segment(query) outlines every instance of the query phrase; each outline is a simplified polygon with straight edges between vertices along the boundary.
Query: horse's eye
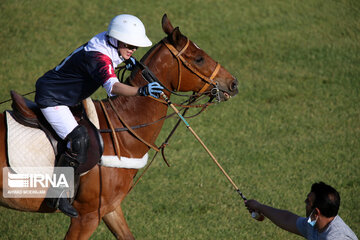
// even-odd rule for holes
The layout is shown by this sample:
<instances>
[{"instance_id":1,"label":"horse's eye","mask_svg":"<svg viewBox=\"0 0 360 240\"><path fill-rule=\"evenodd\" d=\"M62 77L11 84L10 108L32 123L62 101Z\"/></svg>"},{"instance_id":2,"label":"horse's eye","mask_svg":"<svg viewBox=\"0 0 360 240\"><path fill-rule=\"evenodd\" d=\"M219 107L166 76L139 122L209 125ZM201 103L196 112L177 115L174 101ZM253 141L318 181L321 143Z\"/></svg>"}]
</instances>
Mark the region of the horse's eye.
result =
<instances>
[{"instance_id":1,"label":"horse's eye","mask_svg":"<svg viewBox=\"0 0 360 240\"><path fill-rule=\"evenodd\" d=\"M195 58L195 62L199 64L204 62L204 58L202 56L198 56Z\"/></svg>"}]
</instances>

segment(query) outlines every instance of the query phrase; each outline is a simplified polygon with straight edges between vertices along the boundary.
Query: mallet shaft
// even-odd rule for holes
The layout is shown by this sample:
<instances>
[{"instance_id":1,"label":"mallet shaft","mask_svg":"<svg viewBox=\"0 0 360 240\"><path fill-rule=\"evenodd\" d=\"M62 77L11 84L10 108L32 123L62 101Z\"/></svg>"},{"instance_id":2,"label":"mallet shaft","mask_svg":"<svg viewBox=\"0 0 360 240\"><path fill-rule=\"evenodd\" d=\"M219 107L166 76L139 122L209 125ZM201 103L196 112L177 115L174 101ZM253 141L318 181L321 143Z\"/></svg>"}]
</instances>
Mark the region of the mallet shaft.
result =
<instances>
[{"instance_id":1,"label":"mallet shaft","mask_svg":"<svg viewBox=\"0 0 360 240\"><path fill-rule=\"evenodd\" d=\"M185 124L186 126L189 130L200 143L209 155L225 176L235 189L235 190L239 192L241 197L244 198L242 194L239 189L230 177L222 167L204 143L196 133L191 127L186 120L180 113L176 107L171 103L167 96L163 93L161 95L175 112L182 120ZM247 198L243 199L246 200L246 199Z\"/></svg>"},{"instance_id":2,"label":"mallet shaft","mask_svg":"<svg viewBox=\"0 0 360 240\"><path fill-rule=\"evenodd\" d=\"M222 167L204 143L196 133L191 127L186 120L181 114L178 110L171 102L167 96L163 93L161 93L161 95L168 104L175 112L180 118L184 123L189 130L200 143L212 159L235 189L239 194L244 201L246 201L247 200L240 190L230 177ZM263 215L256 212L252 212L252 217L259 221L265 220Z\"/></svg>"}]
</instances>

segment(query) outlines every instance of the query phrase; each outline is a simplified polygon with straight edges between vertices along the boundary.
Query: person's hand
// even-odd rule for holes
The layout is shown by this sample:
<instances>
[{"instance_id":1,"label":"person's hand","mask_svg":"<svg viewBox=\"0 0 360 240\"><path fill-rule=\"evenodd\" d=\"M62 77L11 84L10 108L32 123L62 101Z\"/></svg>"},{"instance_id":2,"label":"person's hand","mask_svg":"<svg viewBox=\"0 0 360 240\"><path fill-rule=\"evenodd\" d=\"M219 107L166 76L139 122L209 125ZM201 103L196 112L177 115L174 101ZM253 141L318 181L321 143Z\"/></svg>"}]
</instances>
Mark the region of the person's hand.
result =
<instances>
[{"instance_id":1,"label":"person's hand","mask_svg":"<svg viewBox=\"0 0 360 240\"><path fill-rule=\"evenodd\" d=\"M259 221L263 221L265 218L263 214L261 213L259 209L261 205L261 203L260 203L255 200L246 200L244 201L245 205L251 214L251 216L255 219Z\"/></svg>"},{"instance_id":2,"label":"person's hand","mask_svg":"<svg viewBox=\"0 0 360 240\"><path fill-rule=\"evenodd\" d=\"M153 82L139 88L138 93L138 95L143 96L149 96L149 95L155 98L159 98L159 96L164 88L157 82Z\"/></svg>"},{"instance_id":3,"label":"person's hand","mask_svg":"<svg viewBox=\"0 0 360 240\"><path fill-rule=\"evenodd\" d=\"M134 66L135 68L136 62L135 58L131 57L129 59L125 61L125 65L126 63L125 68L128 70L133 70Z\"/></svg>"},{"instance_id":4,"label":"person's hand","mask_svg":"<svg viewBox=\"0 0 360 240\"><path fill-rule=\"evenodd\" d=\"M245 206L246 206L250 213L255 212L259 212L259 208L261 205L260 203L255 200L246 200L245 202Z\"/></svg>"}]
</instances>

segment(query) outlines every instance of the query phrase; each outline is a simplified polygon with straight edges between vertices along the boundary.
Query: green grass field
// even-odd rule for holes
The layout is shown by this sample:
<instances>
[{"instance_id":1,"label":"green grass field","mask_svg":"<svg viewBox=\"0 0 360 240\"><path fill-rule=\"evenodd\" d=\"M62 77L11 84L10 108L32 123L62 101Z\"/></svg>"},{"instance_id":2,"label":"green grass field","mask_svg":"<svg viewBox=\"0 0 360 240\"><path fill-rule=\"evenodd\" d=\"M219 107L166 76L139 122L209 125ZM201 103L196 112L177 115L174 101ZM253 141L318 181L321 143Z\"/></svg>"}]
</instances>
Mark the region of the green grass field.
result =
<instances>
[{"instance_id":1,"label":"green grass field","mask_svg":"<svg viewBox=\"0 0 360 240\"><path fill-rule=\"evenodd\" d=\"M161 17L166 12L174 26L180 26L181 31L239 79L239 94L230 101L213 106L200 116L188 121L246 196L278 208L287 209L301 216L305 215L304 201L312 183L322 181L333 186L340 192L342 200L339 214L359 237L360 233L360 2L356 0L310 0L296 1L274 0L244 0L202 1L196 0L128 1L18 0L0 0L0 101L8 99L10 89L23 93L33 91L36 80L46 71L55 66L74 49L88 40L94 35L105 30L112 17L122 13L136 14L144 23L149 37L155 43L164 37L161 27ZM261 222L254 221L245 208L239 196L199 144L185 127L181 126L165 152L172 166L168 169L159 157L137 186L123 202L123 209L130 228L137 239L302 239L276 227L268 220ZM26 213L0 208L0 239L63 239L70 219L61 214L48 214ZM90 239L114 239L105 225L101 224ZM166 123L157 143L161 144L177 119L171 119ZM135 56L139 59L149 49L139 49ZM11 108L8 102L0 106L1 111ZM105 98L102 90L96 93L94 98Z\"/></svg>"}]
</instances>

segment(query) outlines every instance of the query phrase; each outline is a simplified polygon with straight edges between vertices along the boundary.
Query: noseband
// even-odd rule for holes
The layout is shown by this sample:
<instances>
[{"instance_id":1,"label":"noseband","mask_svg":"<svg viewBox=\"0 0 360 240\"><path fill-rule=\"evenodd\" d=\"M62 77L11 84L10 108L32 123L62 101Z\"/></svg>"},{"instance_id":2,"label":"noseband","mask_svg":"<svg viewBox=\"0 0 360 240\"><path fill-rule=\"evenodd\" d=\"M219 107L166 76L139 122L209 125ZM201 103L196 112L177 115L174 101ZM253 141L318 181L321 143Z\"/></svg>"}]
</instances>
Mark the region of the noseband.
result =
<instances>
[{"instance_id":1,"label":"noseband","mask_svg":"<svg viewBox=\"0 0 360 240\"><path fill-rule=\"evenodd\" d=\"M201 73L188 62L182 55L186 50L188 47L190 42L188 38L186 43L184 47L179 51L172 45L171 45L167 39L168 38L164 38L162 41L163 43L177 60L178 64L178 82L176 91L179 91L181 83L181 63L193 73L196 75L205 82L204 86L202 87L198 93L199 95L203 93L209 86L213 84L214 88L218 89L214 79L218 72L219 72L221 66L218 62L213 72L209 78ZM217 95L219 91L215 91L217 92L216 93L212 95Z\"/></svg>"}]
</instances>

